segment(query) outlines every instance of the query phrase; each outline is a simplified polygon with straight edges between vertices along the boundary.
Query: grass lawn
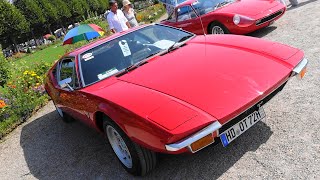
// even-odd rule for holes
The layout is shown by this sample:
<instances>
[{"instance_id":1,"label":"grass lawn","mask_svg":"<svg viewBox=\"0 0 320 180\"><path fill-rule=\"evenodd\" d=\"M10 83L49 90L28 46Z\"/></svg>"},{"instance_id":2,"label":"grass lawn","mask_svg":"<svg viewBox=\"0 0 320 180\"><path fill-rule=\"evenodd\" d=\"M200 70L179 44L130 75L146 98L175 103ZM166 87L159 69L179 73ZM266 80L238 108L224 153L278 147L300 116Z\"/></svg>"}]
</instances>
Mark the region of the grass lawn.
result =
<instances>
[{"instance_id":1,"label":"grass lawn","mask_svg":"<svg viewBox=\"0 0 320 180\"><path fill-rule=\"evenodd\" d=\"M66 46L62 46L60 42L59 44L52 45L42 50L36 52L27 56L23 57L16 61L15 62L17 65L21 64L32 65L32 64L37 62L42 61L50 63L54 62L54 61L59 59L61 56L65 54Z\"/></svg>"}]
</instances>

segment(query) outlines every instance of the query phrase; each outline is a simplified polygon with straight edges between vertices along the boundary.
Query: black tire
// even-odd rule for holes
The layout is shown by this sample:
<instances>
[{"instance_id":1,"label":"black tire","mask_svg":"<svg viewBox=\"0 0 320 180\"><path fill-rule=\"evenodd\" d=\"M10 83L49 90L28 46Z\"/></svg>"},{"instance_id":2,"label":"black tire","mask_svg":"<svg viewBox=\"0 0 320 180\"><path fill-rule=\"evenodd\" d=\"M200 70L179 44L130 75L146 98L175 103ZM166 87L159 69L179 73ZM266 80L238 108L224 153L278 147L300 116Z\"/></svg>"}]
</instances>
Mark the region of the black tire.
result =
<instances>
[{"instance_id":1,"label":"black tire","mask_svg":"<svg viewBox=\"0 0 320 180\"><path fill-rule=\"evenodd\" d=\"M137 144L130 140L126 134L113 122L109 120L104 120L103 127L108 140L108 143L113 150L119 161L125 170L135 176L143 176L145 175L153 169L154 169L157 163L157 158L156 153L145 148ZM111 146L110 138L107 131L111 129L112 128L120 135L126 146L129 151L130 156L131 154L132 165L131 167L127 167L120 159L112 145Z\"/></svg>"},{"instance_id":2,"label":"black tire","mask_svg":"<svg viewBox=\"0 0 320 180\"><path fill-rule=\"evenodd\" d=\"M58 114L62 120L62 121L66 123L70 123L74 121L74 119L69 115L64 112L59 108L55 105L56 110Z\"/></svg>"},{"instance_id":3,"label":"black tire","mask_svg":"<svg viewBox=\"0 0 320 180\"><path fill-rule=\"evenodd\" d=\"M207 33L212 34L228 34L230 33L228 29L223 25L222 24L217 22L212 22L214 23L211 23L209 27L209 32ZM214 33L214 31L217 32L221 32L219 33Z\"/></svg>"}]
</instances>

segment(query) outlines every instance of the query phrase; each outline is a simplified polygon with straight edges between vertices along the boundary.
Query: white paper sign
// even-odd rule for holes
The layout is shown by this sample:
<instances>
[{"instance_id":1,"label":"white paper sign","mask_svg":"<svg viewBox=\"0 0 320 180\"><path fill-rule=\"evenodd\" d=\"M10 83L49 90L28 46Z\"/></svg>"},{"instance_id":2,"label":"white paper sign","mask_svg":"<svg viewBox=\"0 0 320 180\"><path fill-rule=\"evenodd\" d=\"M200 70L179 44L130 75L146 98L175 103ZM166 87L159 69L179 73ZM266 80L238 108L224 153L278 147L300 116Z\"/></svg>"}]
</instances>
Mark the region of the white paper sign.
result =
<instances>
[{"instance_id":1,"label":"white paper sign","mask_svg":"<svg viewBox=\"0 0 320 180\"><path fill-rule=\"evenodd\" d=\"M126 40L121 40L123 41L119 41L119 45L121 49L124 56L125 57L131 55L131 53L130 49Z\"/></svg>"},{"instance_id":2,"label":"white paper sign","mask_svg":"<svg viewBox=\"0 0 320 180\"><path fill-rule=\"evenodd\" d=\"M100 80L108 77L118 72L119 71L115 68L113 68L103 73L99 74L98 75L98 79Z\"/></svg>"}]
</instances>

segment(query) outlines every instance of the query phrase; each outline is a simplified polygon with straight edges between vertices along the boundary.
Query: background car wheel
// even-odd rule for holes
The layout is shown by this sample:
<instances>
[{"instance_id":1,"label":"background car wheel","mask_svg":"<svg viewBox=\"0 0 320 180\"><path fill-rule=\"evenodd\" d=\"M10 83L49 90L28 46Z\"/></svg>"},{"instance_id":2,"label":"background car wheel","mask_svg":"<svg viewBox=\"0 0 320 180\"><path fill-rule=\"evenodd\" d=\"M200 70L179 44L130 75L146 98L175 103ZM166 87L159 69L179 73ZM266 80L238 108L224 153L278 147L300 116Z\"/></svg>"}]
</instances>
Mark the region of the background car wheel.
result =
<instances>
[{"instance_id":1,"label":"background car wheel","mask_svg":"<svg viewBox=\"0 0 320 180\"><path fill-rule=\"evenodd\" d=\"M213 22L210 26L209 31L210 34L229 34L229 32L227 28L221 24L216 22L214 24Z\"/></svg>"},{"instance_id":2,"label":"background car wheel","mask_svg":"<svg viewBox=\"0 0 320 180\"><path fill-rule=\"evenodd\" d=\"M57 112L63 121L67 123L70 123L74 121L74 119L67 114L65 113L59 108L55 105L56 109Z\"/></svg>"},{"instance_id":3,"label":"background car wheel","mask_svg":"<svg viewBox=\"0 0 320 180\"><path fill-rule=\"evenodd\" d=\"M143 176L156 167L157 160L156 153L144 148L137 144L131 141L123 131L114 123L108 120L104 121L104 129L109 143L121 164L126 170L128 172L136 176Z\"/></svg>"}]
</instances>

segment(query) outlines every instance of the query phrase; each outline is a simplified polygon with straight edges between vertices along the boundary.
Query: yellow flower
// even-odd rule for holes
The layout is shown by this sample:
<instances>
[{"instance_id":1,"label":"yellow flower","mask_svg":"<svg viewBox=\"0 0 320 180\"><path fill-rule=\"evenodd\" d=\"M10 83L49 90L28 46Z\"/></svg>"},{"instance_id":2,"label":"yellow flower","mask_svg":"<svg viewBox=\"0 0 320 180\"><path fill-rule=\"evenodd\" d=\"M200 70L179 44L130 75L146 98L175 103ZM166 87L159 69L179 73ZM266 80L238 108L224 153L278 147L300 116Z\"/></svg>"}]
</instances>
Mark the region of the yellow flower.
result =
<instances>
[{"instance_id":1,"label":"yellow flower","mask_svg":"<svg viewBox=\"0 0 320 180\"><path fill-rule=\"evenodd\" d=\"M40 76L37 76L38 79L40 79Z\"/></svg>"},{"instance_id":2,"label":"yellow flower","mask_svg":"<svg viewBox=\"0 0 320 180\"><path fill-rule=\"evenodd\" d=\"M41 83L36 83L36 86L39 86L40 84Z\"/></svg>"},{"instance_id":3,"label":"yellow flower","mask_svg":"<svg viewBox=\"0 0 320 180\"><path fill-rule=\"evenodd\" d=\"M38 75L34 73L32 74L31 75L31 76L35 76Z\"/></svg>"}]
</instances>

